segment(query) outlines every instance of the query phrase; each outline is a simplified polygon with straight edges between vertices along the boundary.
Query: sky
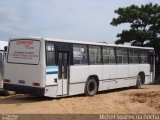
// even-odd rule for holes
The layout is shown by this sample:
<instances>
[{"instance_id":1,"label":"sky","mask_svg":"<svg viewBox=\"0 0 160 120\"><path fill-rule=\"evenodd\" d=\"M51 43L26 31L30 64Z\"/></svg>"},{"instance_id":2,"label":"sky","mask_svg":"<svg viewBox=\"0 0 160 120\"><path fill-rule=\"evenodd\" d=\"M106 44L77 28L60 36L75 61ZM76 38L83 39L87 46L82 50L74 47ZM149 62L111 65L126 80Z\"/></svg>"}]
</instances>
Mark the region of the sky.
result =
<instances>
[{"instance_id":1,"label":"sky","mask_svg":"<svg viewBox=\"0 0 160 120\"><path fill-rule=\"evenodd\" d=\"M120 7L126 7L133 4L138 5L150 3L150 2L160 4L160 0L0 0L0 40L8 40L9 38L22 37L44 37L65 39L76 40L86 41L101 42L114 43L118 38L115 36L123 30L129 28L129 26L125 24L116 27L109 24L114 18L118 16L113 12Z\"/></svg>"}]
</instances>

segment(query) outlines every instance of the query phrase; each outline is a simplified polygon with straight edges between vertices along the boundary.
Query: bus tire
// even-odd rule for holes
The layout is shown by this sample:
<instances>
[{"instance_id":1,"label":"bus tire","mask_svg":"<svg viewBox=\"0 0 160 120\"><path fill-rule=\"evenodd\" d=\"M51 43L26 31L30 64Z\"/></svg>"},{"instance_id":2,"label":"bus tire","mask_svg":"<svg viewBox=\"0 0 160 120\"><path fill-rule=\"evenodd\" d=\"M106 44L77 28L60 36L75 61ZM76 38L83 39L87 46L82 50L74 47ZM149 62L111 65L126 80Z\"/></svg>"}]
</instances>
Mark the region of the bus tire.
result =
<instances>
[{"instance_id":1,"label":"bus tire","mask_svg":"<svg viewBox=\"0 0 160 120\"><path fill-rule=\"evenodd\" d=\"M3 90L1 94L1 95L6 96L8 96L16 94L16 92L15 91L11 91Z\"/></svg>"},{"instance_id":2,"label":"bus tire","mask_svg":"<svg viewBox=\"0 0 160 120\"><path fill-rule=\"evenodd\" d=\"M97 93L98 89L98 85L96 79L94 77L90 77L87 81L85 87L85 95L88 96L93 96Z\"/></svg>"},{"instance_id":3,"label":"bus tire","mask_svg":"<svg viewBox=\"0 0 160 120\"><path fill-rule=\"evenodd\" d=\"M0 89L0 96L8 96L8 93L7 95L6 90L2 89Z\"/></svg>"},{"instance_id":4,"label":"bus tire","mask_svg":"<svg viewBox=\"0 0 160 120\"><path fill-rule=\"evenodd\" d=\"M142 84L142 76L140 75L137 76L136 88L139 89L141 88Z\"/></svg>"}]
</instances>

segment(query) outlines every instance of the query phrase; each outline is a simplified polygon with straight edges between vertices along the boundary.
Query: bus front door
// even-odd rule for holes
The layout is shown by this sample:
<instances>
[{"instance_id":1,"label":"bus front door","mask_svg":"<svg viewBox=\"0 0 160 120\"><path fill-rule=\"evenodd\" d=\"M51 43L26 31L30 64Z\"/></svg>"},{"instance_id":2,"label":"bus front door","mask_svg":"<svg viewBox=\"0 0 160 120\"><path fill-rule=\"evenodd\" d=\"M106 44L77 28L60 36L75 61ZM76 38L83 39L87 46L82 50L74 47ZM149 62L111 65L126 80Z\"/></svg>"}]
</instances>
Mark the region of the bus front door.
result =
<instances>
[{"instance_id":1,"label":"bus front door","mask_svg":"<svg viewBox=\"0 0 160 120\"><path fill-rule=\"evenodd\" d=\"M68 52L58 52L58 95L67 95L68 93L68 80L69 66L69 56Z\"/></svg>"}]
</instances>

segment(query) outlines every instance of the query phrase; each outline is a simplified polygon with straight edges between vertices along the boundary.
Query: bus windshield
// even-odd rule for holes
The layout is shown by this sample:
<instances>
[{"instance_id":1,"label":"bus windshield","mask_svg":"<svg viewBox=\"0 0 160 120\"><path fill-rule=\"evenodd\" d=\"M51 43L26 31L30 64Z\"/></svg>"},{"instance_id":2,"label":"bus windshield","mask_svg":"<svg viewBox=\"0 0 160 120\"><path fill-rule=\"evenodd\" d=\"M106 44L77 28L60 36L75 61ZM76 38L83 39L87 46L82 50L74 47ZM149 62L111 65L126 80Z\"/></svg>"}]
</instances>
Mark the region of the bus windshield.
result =
<instances>
[{"instance_id":1,"label":"bus windshield","mask_svg":"<svg viewBox=\"0 0 160 120\"><path fill-rule=\"evenodd\" d=\"M10 63L28 64L38 64L39 62L40 56L39 58L40 52L40 41L36 40L11 40L9 44L8 57L7 61Z\"/></svg>"}]
</instances>

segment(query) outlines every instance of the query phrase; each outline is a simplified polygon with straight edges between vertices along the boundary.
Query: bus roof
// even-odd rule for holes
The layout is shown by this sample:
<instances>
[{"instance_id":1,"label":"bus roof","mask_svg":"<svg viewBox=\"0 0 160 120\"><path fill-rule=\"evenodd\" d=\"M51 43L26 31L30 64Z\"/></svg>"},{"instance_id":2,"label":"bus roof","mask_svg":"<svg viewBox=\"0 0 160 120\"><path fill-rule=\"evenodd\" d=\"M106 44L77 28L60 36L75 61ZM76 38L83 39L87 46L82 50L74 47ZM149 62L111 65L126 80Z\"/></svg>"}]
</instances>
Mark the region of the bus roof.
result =
<instances>
[{"instance_id":1,"label":"bus roof","mask_svg":"<svg viewBox=\"0 0 160 120\"><path fill-rule=\"evenodd\" d=\"M102 42L104 43L100 42L90 42L75 40L71 40L63 39L49 38L34 37L23 37L19 38L13 38L9 40L23 39L31 39L43 41L53 41L58 42L73 43L81 44L94 45L106 46L117 47L130 48L145 49L149 49L154 50L154 48L152 47L143 47L135 46L121 45L109 44Z\"/></svg>"}]
</instances>

